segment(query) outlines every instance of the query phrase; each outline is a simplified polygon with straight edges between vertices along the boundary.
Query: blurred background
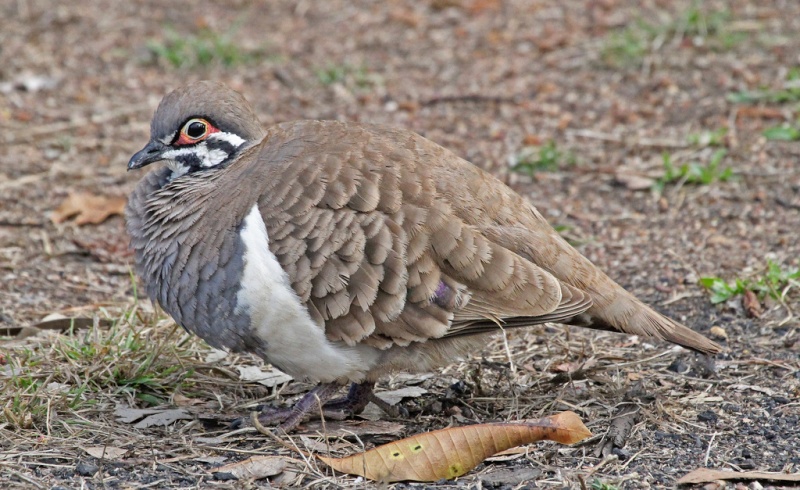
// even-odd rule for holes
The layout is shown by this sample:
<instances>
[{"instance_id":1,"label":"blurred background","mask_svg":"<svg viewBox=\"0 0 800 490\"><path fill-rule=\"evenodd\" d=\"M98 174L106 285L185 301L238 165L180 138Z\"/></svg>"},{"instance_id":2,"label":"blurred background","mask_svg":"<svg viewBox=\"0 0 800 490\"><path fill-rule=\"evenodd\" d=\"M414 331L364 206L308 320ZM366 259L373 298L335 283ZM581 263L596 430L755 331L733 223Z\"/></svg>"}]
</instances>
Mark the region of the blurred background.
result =
<instances>
[{"instance_id":1,"label":"blurred background","mask_svg":"<svg viewBox=\"0 0 800 490\"><path fill-rule=\"evenodd\" d=\"M800 215L800 2L790 0L672 1L587 0L566 2L537 0L241 1L224 2L87 0L79 2L10 0L0 3L0 327L29 327L51 314L91 317L134 298L121 206L142 172L126 173L127 159L148 140L150 118L161 97L175 87L200 79L220 80L243 92L265 125L298 119L333 119L384 124L412 129L496 175L531 200L565 237L613 278L645 300L745 356L796 359L799 324L796 319ZM780 370L785 398L796 400L798 379ZM762 457L756 466L780 471L790 459ZM621 344L620 338L599 336L600 342Z\"/></svg>"}]
</instances>

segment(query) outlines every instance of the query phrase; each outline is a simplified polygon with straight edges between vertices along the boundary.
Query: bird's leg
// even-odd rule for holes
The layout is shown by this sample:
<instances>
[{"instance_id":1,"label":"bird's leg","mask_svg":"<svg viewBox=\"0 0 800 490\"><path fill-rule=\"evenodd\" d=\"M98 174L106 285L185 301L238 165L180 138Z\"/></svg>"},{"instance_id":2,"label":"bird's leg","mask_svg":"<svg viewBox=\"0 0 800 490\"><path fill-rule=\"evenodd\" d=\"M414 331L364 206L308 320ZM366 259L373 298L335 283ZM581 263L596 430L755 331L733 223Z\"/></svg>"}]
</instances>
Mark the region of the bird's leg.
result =
<instances>
[{"instance_id":1,"label":"bird's leg","mask_svg":"<svg viewBox=\"0 0 800 490\"><path fill-rule=\"evenodd\" d=\"M290 410L289 415L281 422L279 427L286 433L296 428L306 417L318 414L327 401L331 399L341 385L334 383L323 383L318 385L301 398Z\"/></svg>"},{"instance_id":2,"label":"bird's leg","mask_svg":"<svg viewBox=\"0 0 800 490\"><path fill-rule=\"evenodd\" d=\"M336 419L343 419L349 416L361 413L371 400L373 395L374 382L366 382L352 383L346 396L329 401L323 405L323 413L325 417Z\"/></svg>"},{"instance_id":3,"label":"bird's leg","mask_svg":"<svg viewBox=\"0 0 800 490\"><path fill-rule=\"evenodd\" d=\"M280 428L288 432L295 428L307 417L319 414L320 406L332 398L341 385L334 383L323 383L318 385L307 393L290 408L281 408L265 407L258 416L259 422L265 426L270 425L280 424ZM234 426L239 426L235 421ZM245 421L240 419L240 423Z\"/></svg>"},{"instance_id":4,"label":"bird's leg","mask_svg":"<svg viewBox=\"0 0 800 490\"><path fill-rule=\"evenodd\" d=\"M344 397L332 400L323 406L323 413L326 417L334 419L342 419L362 412L369 402L373 403L390 416L397 417L408 416L408 412L404 408L391 405L376 395L373 390L375 382L364 382L351 384L348 394Z\"/></svg>"},{"instance_id":5,"label":"bird's leg","mask_svg":"<svg viewBox=\"0 0 800 490\"><path fill-rule=\"evenodd\" d=\"M305 395L290 408L275 408L267 407L258 416L259 422L264 425L274 425L279 424L280 429L289 432L298 426L304 419L317 417L321 414L327 418L339 420L361 413L369 402L373 402L386 413L395 417L407 415L405 411L389 404L375 395L373 391L375 382L351 383L347 396L331 400L340 386L335 383L325 383L318 385Z\"/></svg>"}]
</instances>

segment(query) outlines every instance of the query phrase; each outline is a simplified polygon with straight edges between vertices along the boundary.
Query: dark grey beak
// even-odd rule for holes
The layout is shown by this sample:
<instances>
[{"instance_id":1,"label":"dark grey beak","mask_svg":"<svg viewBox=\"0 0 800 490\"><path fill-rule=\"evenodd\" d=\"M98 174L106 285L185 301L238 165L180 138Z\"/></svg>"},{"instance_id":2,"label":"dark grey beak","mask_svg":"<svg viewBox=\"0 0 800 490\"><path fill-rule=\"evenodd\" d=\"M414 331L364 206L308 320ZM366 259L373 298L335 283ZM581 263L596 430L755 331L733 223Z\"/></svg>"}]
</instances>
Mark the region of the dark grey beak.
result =
<instances>
[{"instance_id":1,"label":"dark grey beak","mask_svg":"<svg viewBox=\"0 0 800 490\"><path fill-rule=\"evenodd\" d=\"M144 148L132 156L128 163L127 169L129 170L138 169L163 159L162 154L167 148L164 144L156 140L151 140Z\"/></svg>"}]
</instances>

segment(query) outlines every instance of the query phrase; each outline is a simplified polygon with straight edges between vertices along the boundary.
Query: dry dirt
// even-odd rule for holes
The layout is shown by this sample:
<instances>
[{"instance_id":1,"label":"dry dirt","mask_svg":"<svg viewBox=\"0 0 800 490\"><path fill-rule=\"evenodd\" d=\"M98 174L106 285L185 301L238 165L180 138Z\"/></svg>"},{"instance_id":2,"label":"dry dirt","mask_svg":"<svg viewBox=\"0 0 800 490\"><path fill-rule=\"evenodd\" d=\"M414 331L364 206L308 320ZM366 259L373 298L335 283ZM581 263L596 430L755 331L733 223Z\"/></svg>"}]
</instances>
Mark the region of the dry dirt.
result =
<instances>
[{"instance_id":1,"label":"dry dirt","mask_svg":"<svg viewBox=\"0 0 800 490\"><path fill-rule=\"evenodd\" d=\"M800 143L766 140L763 130L785 123L797 126L799 96L792 92L791 70L800 67L800 3L788 0L715 2L588 0L571 2L474 0L271 2L107 1L60 2L16 0L0 5L0 328L37 326L46 315L110 319L135 304L123 219L117 215L99 225L53 224L52 213L70 192L125 196L142 175L125 171L127 159L148 140L148 122L161 95L190 80L216 79L236 87L254 104L264 125L301 118L367 121L411 128L497 175L529 199L593 261L640 298L705 334L720 326L728 352L710 360L641 339L546 325L508 338L510 357L500 340L429 379L398 377L387 381L382 390L418 383L428 394L402 402L411 414L397 434L361 436L367 447L405 435L454 424L539 416L567 409L577 411L595 434L602 437L625 406L639 409L625 442L598 455L599 436L570 449L541 443L517 459L485 464L460 479L432 484L397 484L395 488L579 488L608 484L623 488L674 487L679 476L700 467L797 473L800 469L800 374L797 288L790 287L783 301L764 300L761 318L750 317L738 298L715 307L698 283L699 277L758 278L769 259L787 268L798 267L800 216ZM212 368L201 345L176 333L165 319L152 321L152 339L170 338L162 355L185 371L195 390L164 386L131 390L93 388L79 397L93 408L50 405L46 395L19 391L23 376L76 389L89 378L65 376L80 365L46 363L48 348L62 341L45 334L0 343L0 486L7 488L249 488L269 486L269 481L231 482L211 476L210 468L255 454L290 454L271 440L251 432L229 435L224 422L274 395L272 390L224 376L252 359L229 358ZM727 150L721 165L734 171L734 179L702 185L673 182L659 194L645 187L664 173L663 153L677 162L708 162L717 149ZM177 56L187 64L177 68L150 48L171 39L197 38L230 39L233 61L192 62L193 50ZM147 408L157 398L192 415L165 427L135 428L113 416L116 406ZM509 171L509 162L527 146L546 145L551 140L561 155L556 168L529 176ZM370 485L312 465L271 484L342 487ZM48 405L26 420L11 393ZM91 457L86 446L122 448L117 459ZM763 97L738 102L728 97L749 90ZM287 401L304 386L289 385L278 398ZM722 129L721 137L699 142L691 137ZM550 381L558 372L578 370L571 379ZM634 32L646 32L645 48L639 49ZM141 302L144 320L154 316ZM142 328L129 318L124 328Z\"/></svg>"}]
</instances>

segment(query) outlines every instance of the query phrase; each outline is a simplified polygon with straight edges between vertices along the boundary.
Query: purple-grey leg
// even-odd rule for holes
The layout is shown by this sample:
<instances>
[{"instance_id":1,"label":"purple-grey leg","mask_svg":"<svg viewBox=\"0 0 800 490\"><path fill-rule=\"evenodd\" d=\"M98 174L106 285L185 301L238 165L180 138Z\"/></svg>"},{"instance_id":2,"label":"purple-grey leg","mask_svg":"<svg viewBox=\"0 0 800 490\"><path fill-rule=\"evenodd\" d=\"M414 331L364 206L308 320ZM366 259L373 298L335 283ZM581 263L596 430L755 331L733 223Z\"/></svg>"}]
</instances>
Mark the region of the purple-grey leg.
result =
<instances>
[{"instance_id":1,"label":"purple-grey leg","mask_svg":"<svg viewBox=\"0 0 800 490\"><path fill-rule=\"evenodd\" d=\"M320 414L327 418L340 420L362 412L368 403L375 398L373 392L374 382L352 383L346 397L330 400L341 385L333 383L327 383L318 385L306 394L290 408L278 408L266 407L258 416L259 422L264 425L278 425L283 430L288 432L294 429L304 420L308 418L319 418ZM233 423L235 428L248 421L241 419Z\"/></svg>"},{"instance_id":2,"label":"purple-grey leg","mask_svg":"<svg viewBox=\"0 0 800 490\"><path fill-rule=\"evenodd\" d=\"M300 399L294 406L286 408L278 408L266 407L258 416L259 421L263 426L278 425L283 431L288 432L294 429L307 418L317 418L321 415L328 419L340 420L361 413L369 402L373 402L386 413L394 417L408 416L408 412L404 408L392 406L373 393L374 382L351 383L347 396L330 400L341 385L333 383L319 384ZM236 428L247 423L247 419L239 419L233 423L232 428Z\"/></svg>"},{"instance_id":3,"label":"purple-grey leg","mask_svg":"<svg viewBox=\"0 0 800 490\"><path fill-rule=\"evenodd\" d=\"M327 403L323 407L323 413L325 417L333 419L340 420L361 413L367 405L371 402L378 406L382 410L389 415L393 417L398 417L409 416L408 411L401 407L393 406L377 396L374 392L374 382L351 383L348 394L344 397L333 400Z\"/></svg>"},{"instance_id":4,"label":"purple-grey leg","mask_svg":"<svg viewBox=\"0 0 800 490\"><path fill-rule=\"evenodd\" d=\"M289 411L288 416L280 423L279 428L285 432L288 432L296 428L306 417L318 414L324 409L324 405L329 401L341 386L334 383L323 383L318 385L301 398ZM263 414L259 416L259 421L263 424L270 423L274 423L275 421L266 422L261 418Z\"/></svg>"}]
</instances>

